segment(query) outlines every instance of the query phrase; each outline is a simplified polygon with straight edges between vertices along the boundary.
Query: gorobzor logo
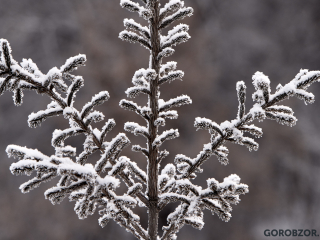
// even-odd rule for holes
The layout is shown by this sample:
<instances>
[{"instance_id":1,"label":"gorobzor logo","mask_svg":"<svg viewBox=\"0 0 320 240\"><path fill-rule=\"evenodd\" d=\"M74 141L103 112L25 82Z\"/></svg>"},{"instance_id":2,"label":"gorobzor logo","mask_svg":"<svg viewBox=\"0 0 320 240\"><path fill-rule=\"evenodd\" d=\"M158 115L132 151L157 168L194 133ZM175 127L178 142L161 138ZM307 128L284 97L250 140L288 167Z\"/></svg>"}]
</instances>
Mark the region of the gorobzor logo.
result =
<instances>
[{"instance_id":1,"label":"gorobzor logo","mask_svg":"<svg viewBox=\"0 0 320 240\"><path fill-rule=\"evenodd\" d=\"M264 236L269 237L291 237L289 236L298 237L319 237L319 235L315 229L275 229L269 230L271 229L266 229L264 232Z\"/></svg>"}]
</instances>

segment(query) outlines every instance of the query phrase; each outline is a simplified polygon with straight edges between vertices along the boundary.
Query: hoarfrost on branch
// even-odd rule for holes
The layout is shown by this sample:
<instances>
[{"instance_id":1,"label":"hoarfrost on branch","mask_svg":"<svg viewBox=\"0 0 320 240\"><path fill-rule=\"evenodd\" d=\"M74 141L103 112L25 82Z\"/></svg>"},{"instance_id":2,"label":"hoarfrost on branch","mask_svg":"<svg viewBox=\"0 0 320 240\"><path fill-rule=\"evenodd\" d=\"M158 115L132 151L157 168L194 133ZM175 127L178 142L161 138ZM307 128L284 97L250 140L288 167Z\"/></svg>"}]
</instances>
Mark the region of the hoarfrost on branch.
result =
<instances>
[{"instance_id":1,"label":"hoarfrost on branch","mask_svg":"<svg viewBox=\"0 0 320 240\"><path fill-rule=\"evenodd\" d=\"M23 103L23 90L33 90L40 94L48 96L52 101L45 109L29 115L28 120L29 127L39 127L47 118L62 115L69 121L69 128L55 130L52 135L52 145L55 149L55 155L48 156L35 149L10 144L6 150L9 157L16 157L19 161L11 165L10 170L14 175L23 174L30 175L33 171L37 173L35 177L20 186L21 191L25 193L54 178L59 178L57 185L45 191L45 197L55 204L59 203L68 196L70 201L75 201L75 211L80 219L84 219L99 209L99 223L103 228L111 218L139 239L152 240L176 239L178 231L186 224L202 230L203 224L203 210L207 209L224 221L230 221L232 206L240 202L240 195L248 192L248 186L240 182L240 177L235 174L228 176L221 183L213 178L208 179L205 190L191 181L203 171L200 166L214 154L223 166L228 164L228 148L224 145L228 142L246 146L250 151L258 149L259 145L252 137L243 136L246 132L258 138L262 136L262 129L252 124L254 120L270 119L289 126L295 125L297 121L291 108L277 103L296 95L307 104L314 102L314 95L306 90L310 85L320 80L320 71L301 70L286 86L279 85L273 94L271 90L269 78L261 72L256 72L252 78L255 90L252 96L254 105L246 112L246 86L244 81L239 81L236 86L239 105L235 119L218 124L210 119L197 117L193 125L198 129L207 130L210 135L209 141L194 158L179 154L174 157L174 164L168 164L161 169L161 161L170 154L160 148L164 141L180 137L177 129L164 130L159 134L159 127L164 127L167 119L178 119L178 111L170 109L193 103L188 95L179 96L168 100L160 99L160 85L182 79L185 73L178 69L175 61L163 62L165 58L175 53L173 47L190 39L189 26L181 23L170 29L166 35L162 35L162 31L173 23L193 14L193 9L185 6L182 0L170 0L161 8L158 0L142 0L143 6L130 0L121 0L119 5L132 12L137 12L139 16L148 21L148 26L144 26L132 19L124 19L125 30L119 34L120 39L133 43L138 43L150 51L150 60L148 68L137 70L132 79L133 87L128 88L125 93L132 99L142 93L148 96L147 106L138 106L135 102L124 99L119 102L120 107L135 112L145 120L145 126L132 122L125 123L124 130L145 137L147 142L145 147L137 145L132 146L133 151L141 152L147 159L148 163L146 171L126 156L121 156L121 151L130 144L130 139L122 132L110 140L106 140L106 135L116 124L114 119L108 119L102 129L93 128L92 123L104 120L104 114L93 109L109 99L109 93L105 90L97 94L78 111L73 105L77 93L84 85L83 78L72 73L79 67L85 65L86 56L81 54L70 58L60 68L54 67L44 75L31 59L23 59L19 65L13 58L8 40L0 39L0 95L5 91L12 91L14 103L19 106ZM159 213L169 202L179 202L178 206L167 218L168 225L163 227L163 237L158 236L158 223ZM86 135L82 151L77 155L77 149L63 143L66 139L81 134ZM141 226L139 217L131 210L137 205L148 208L148 230ZM100 157L94 166L86 161L94 152L100 152ZM122 182L128 187L128 191L121 196L117 195L116 190Z\"/></svg>"}]
</instances>

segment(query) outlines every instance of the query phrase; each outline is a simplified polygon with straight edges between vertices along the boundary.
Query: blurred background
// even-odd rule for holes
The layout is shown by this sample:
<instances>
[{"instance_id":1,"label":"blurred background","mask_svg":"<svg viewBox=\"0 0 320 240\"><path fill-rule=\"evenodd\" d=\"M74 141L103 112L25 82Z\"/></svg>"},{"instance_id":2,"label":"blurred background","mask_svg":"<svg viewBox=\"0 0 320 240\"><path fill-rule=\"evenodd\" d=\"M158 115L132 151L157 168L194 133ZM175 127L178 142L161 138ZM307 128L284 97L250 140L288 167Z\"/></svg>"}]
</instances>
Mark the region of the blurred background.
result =
<instances>
[{"instance_id":1,"label":"blurred background","mask_svg":"<svg viewBox=\"0 0 320 240\"><path fill-rule=\"evenodd\" d=\"M274 0L185 0L186 5L194 8L195 14L182 22L189 24L191 38L188 42L178 46L174 55L167 60L178 61L178 68L186 73L183 82L176 81L161 88L161 97L166 100L185 93L192 98L193 104L178 108L179 120L167 120L165 129L178 128L181 136L162 145L171 153L162 163L172 162L176 154L181 153L193 158L198 154L204 144L209 142L209 134L205 131L194 131L193 122L196 116L209 118L218 123L235 118L237 111L236 82L243 79L247 86L247 110L251 107L253 90L251 77L258 70L269 76L273 93L278 83L287 84L301 69L320 70L320 2L316 0L292 0L288 1ZM250 193L241 196L241 203L234 208L230 222L226 223L205 210L205 227L200 231L186 225L178 234L178 239L191 240L195 239L210 240L236 239L240 240L269 239L263 236L264 229L316 229L320 235L320 101L316 100L314 104L306 106L303 101L294 98L282 103L291 106L299 120L293 129L269 120L254 123L263 128L264 136L256 141L261 145L257 152L250 152L242 146L228 144L230 165L222 166L214 156L203 165L204 171L194 182L206 187L205 179L213 177L220 181L232 173L238 174L244 183L249 185ZM82 53L87 55L87 65L76 72L85 78L85 86L77 95L75 106L79 109L95 94L102 90L108 90L111 96L110 100L98 109L104 112L107 118L114 118L118 124L106 139L111 140L118 132L122 132L125 121L135 121L143 123L134 113L122 109L117 105L121 99L126 98L124 91L132 85L131 80L135 70L148 67L148 52L140 46L121 41L117 36L123 29L123 18L132 18L141 23L146 23L136 15L121 8L118 0L41 0L0 0L0 38L5 38L10 42L15 60L20 62L22 58L31 58L45 74L53 66L61 67L67 58ZM70 240L135 239L112 220L103 230L98 224L98 213L80 221L73 210L74 202L70 203L67 199L58 206L54 206L44 198L44 191L57 183L52 181L27 194L22 194L18 187L31 177L10 175L9 167L13 159L8 159L4 150L9 143L35 148L50 156L54 151L50 143L53 129L65 129L69 125L62 116L45 120L41 128L31 129L26 125L29 113L45 109L50 99L25 90L24 104L18 108L13 106L12 93L6 92L0 99L0 240L35 240L39 239L54 240ZM146 164L146 159L128 148L123 153L143 168ZM80 154L84 137L71 138L66 143L77 147ZM166 217L177 205L171 204L161 213L160 225L166 224ZM146 208L134 210L141 215L143 227L147 224ZM144 139L127 133L133 144L144 144ZM314 84L309 90L316 95L317 100L320 96L320 84ZM146 96L135 99L141 105L146 103ZM89 162L95 163L99 156L94 155Z\"/></svg>"}]
</instances>

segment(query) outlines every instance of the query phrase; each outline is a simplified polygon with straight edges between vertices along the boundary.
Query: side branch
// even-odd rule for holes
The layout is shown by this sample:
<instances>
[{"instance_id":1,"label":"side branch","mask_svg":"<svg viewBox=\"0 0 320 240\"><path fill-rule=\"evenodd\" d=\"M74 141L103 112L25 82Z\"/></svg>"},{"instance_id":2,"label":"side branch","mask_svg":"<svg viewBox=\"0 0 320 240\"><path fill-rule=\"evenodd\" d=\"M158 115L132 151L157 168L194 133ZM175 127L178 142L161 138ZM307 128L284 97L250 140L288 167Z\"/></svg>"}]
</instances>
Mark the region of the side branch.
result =
<instances>
[{"instance_id":1,"label":"side branch","mask_svg":"<svg viewBox=\"0 0 320 240\"><path fill-rule=\"evenodd\" d=\"M262 133L261 129L253 125L246 125L256 119L260 121L266 118L275 120L282 124L293 126L297 119L292 115L293 111L288 107L275 104L295 95L302 99L307 103L312 103L314 100L314 95L305 91L311 84L320 80L320 71L313 71L301 70L294 79L284 86L280 86L274 94L270 94L270 81L266 76L258 71L253 77L253 81L256 91L253 95L253 99L257 102L246 114L244 113L245 89L246 88L243 82L239 82L237 86L239 105L238 115L236 119L232 120L231 122L227 121L223 122L220 126L208 119L197 118L195 123L195 127L209 130L211 137L211 143L205 144L202 151L189 163L187 169L177 179L194 178L196 172L199 168L211 155L215 154L223 164L227 163L226 155L228 150L223 146L224 142L229 141L247 146L251 150L258 150L258 145L252 138L242 136L244 130L257 137L261 137Z\"/></svg>"},{"instance_id":2,"label":"side branch","mask_svg":"<svg viewBox=\"0 0 320 240\"><path fill-rule=\"evenodd\" d=\"M69 98L63 99L57 91L55 91L54 87L50 87L45 80L43 83L33 76L33 74L26 71L15 63L16 64L9 63L9 59L8 61L9 67L2 72L2 74L7 75L6 79L9 80L12 78L19 79L20 82L24 80L29 87L35 90L39 93L48 95L51 99L59 105L61 110L58 111L59 115L63 109L64 110L70 106L71 101ZM92 131L91 127L90 127L85 123L83 118L81 118L80 114L75 114L71 113L70 116L73 121L78 125L87 136L92 136L92 139L98 150L104 154L105 148L102 143ZM76 66L83 65L85 60L81 60L78 56L78 58L74 57L67 60L66 64L62 66L60 70L54 68L54 69L49 71L48 76L55 76L57 78L58 73L62 72L67 74L67 71L71 71L77 68ZM130 187L134 185L134 182L130 179L128 175L121 171L119 175L128 186ZM141 192L139 192L135 195L147 206L149 205L147 197ZM97 94L93 99L93 105L101 104ZM6 46L5 42L1 44ZM2 85L3 87L5 83L3 81ZM50 71L54 73L50 75ZM72 79L76 82L78 80ZM9 52L7 56L10 56ZM71 65L73 64L79 64L77 65ZM113 165L117 163L114 162ZM68 105L66 101L68 101Z\"/></svg>"}]
</instances>

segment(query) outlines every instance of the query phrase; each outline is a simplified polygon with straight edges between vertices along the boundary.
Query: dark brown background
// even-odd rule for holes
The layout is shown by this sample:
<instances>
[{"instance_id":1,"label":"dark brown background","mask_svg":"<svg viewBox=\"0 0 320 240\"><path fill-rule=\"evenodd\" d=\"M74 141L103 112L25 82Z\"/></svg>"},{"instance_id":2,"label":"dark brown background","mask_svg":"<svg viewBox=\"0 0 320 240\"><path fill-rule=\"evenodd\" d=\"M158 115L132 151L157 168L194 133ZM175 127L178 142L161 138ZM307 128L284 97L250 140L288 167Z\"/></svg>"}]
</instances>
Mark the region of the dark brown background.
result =
<instances>
[{"instance_id":1,"label":"dark brown background","mask_svg":"<svg viewBox=\"0 0 320 240\"><path fill-rule=\"evenodd\" d=\"M209 140L209 135L203 131L196 132L193 123L195 116L207 117L217 122L234 119L237 111L237 101L235 87L237 81L244 80L248 86L247 109L252 105L251 95L253 90L251 76L257 71L261 71L270 77L273 91L278 83L286 84L303 68L314 70L320 69L320 4L318 0L292 0L288 1L274 0L185 0L186 5L194 8L196 14L183 22L189 24L191 39L186 43L175 48L176 52L170 59L178 62L178 69L185 71L184 82L176 81L162 88L162 98L167 99L183 94L189 95L193 100L193 104L179 108L179 120L167 120L166 129L178 127L181 137L163 144L171 154L163 163L172 162L175 154L182 153L193 158ZM262 123L256 122L264 131L264 136L259 140L260 150L251 154L245 147L228 144L230 164L222 167L214 156L204 166L205 172L197 178L196 183L205 187L206 178L214 177L220 181L231 173L236 173L242 178L242 182L249 185L250 193L242 196L240 205L234 207L232 221L225 223L205 210L205 227L200 232L187 225L180 232L177 238L187 240L264 239L263 230L268 229L307 228L320 230L320 159L320 116L319 112L320 102L306 106L300 100L292 99L283 103L291 106L299 120L296 126L292 128L268 120ZM132 17L143 23L136 15L120 8L118 0L53 0L0 0L0 37L8 39L12 46L14 59L20 62L22 58L32 58L45 73L52 67L62 65L68 57L83 53L87 55L87 65L76 73L85 77L85 87L78 94L75 106L79 108L100 90L108 90L111 96L110 100L99 109L104 112L107 118L115 118L118 127L108 136L109 140L122 130L126 121L142 121L134 114L118 107L119 100L126 97L124 91L132 85L131 80L135 70L148 66L148 52L142 47L118 40L118 34L123 28L122 19ZM85 220L79 220L73 210L74 203L69 203L67 199L59 206L54 206L44 198L43 192L55 183L54 181L43 185L29 194L22 194L17 187L30 177L10 175L9 167L13 159L8 159L4 150L9 143L38 149L49 155L54 152L50 142L53 129L67 127L67 123L63 117L48 119L39 129L30 129L27 125L28 114L44 109L49 102L48 98L37 95L33 92L25 92L24 104L18 108L13 106L11 93L5 93L0 100L0 240L27 240L44 239L48 240L135 239L112 221L103 230L98 224L98 213ZM143 157L126 149L124 153L143 167L146 161ZM83 136L66 141L81 150ZM164 225L167 214L172 210L173 205L166 208L161 217L160 223ZM319 99L320 93L320 84L314 84L310 89ZM146 227L146 208L137 209ZM134 144L139 142L143 143L143 139L127 134ZM144 96L137 99L140 105L147 101ZM90 162L98 160L96 155Z\"/></svg>"}]
</instances>

